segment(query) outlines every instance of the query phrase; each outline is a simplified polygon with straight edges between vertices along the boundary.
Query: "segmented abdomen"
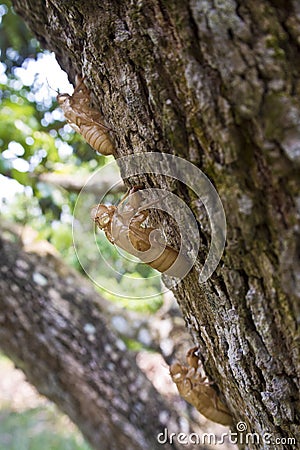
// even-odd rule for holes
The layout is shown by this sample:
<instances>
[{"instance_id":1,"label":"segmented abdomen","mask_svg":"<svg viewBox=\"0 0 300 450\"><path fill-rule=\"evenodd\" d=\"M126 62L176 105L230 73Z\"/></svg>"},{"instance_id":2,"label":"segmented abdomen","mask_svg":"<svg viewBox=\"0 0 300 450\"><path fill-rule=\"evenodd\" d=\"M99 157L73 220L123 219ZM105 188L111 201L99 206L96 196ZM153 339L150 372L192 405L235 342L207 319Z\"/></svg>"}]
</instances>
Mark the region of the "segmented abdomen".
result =
<instances>
[{"instance_id":1,"label":"segmented abdomen","mask_svg":"<svg viewBox=\"0 0 300 450\"><path fill-rule=\"evenodd\" d=\"M99 152L104 155L109 155L113 153L114 148L106 129L100 125L94 123L91 125L83 125L83 123L80 127L80 133L93 149Z\"/></svg>"},{"instance_id":2,"label":"segmented abdomen","mask_svg":"<svg viewBox=\"0 0 300 450\"><path fill-rule=\"evenodd\" d=\"M157 259L149 263L150 266L155 269L163 273L167 271L173 264L177 258L178 256L178 252L170 247L166 246L165 250L162 253Z\"/></svg>"}]
</instances>

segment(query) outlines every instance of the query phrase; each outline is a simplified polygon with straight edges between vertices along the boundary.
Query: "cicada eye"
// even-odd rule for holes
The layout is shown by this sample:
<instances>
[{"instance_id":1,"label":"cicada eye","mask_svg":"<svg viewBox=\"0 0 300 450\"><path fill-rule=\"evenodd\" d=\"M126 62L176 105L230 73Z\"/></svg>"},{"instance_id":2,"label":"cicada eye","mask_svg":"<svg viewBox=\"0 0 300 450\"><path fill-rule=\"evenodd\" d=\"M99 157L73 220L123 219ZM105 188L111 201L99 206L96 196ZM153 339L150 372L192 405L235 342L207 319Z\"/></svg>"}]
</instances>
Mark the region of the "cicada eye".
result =
<instances>
[{"instance_id":1,"label":"cicada eye","mask_svg":"<svg viewBox=\"0 0 300 450\"><path fill-rule=\"evenodd\" d=\"M99 220L100 227L101 226L106 226L110 221L110 217L106 214L102 216Z\"/></svg>"},{"instance_id":2,"label":"cicada eye","mask_svg":"<svg viewBox=\"0 0 300 450\"><path fill-rule=\"evenodd\" d=\"M57 96L57 100L59 104L66 102L64 101L70 98L70 95L68 94L58 94Z\"/></svg>"}]
</instances>

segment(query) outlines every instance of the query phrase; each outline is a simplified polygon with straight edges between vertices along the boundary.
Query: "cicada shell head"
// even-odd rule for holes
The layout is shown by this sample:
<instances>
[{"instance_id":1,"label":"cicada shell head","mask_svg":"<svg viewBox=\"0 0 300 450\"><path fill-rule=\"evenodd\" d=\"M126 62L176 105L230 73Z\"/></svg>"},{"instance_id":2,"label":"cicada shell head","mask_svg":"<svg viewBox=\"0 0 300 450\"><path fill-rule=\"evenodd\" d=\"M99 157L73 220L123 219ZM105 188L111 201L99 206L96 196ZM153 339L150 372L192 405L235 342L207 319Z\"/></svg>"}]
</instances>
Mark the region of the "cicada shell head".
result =
<instances>
[{"instance_id":1,"label":"cicada shell head","mask_svg":"<svg viewBox=\"0 0 300 450\"><path fill-rule=\"evenodd\" d=\"M69 94L65 93L61 94L58 94L56 98L58 103L59 103L60 107L61 106L67 101L65 100L70 100L71 96Z\"/></svg>"},{"instance_id":2,"label":"cicada shell head","mask_svg":"<svg viewBox=\"0 0 300 450\"><path fill-rule=\"evenodd\" d=\"M70 103L71 97L69 94L65 93L62 93L64 94L58 94L56 98L59 105L63 111L67 119L67 114L70 108Z\"/></svg>"},{"instance_id":3,"label":"cicada shell head","mask_svg":"<svg viewBox=\"0 0 300 450\"><path fill-rule=\"evenodd\" d=\"M180 381L184 378L188 371L186 367L178 363L175 363L171 365L169 369L172 380L176 383Z\"/></svg>"},{"instance_id":4,"label":"cicada shell head","mask_svg":"<svg viewBox=\"0 0 300 450\"><path fill-rule=\"evenodd\" d=\"M100 229L105 229L110 223L112 219L112 214L109 208L103 204L99 204L92 207L91 212L91 217L92 219L97 225Z\"/></svg>"},{"instance_id":5,"label":"cicada shell head","mask_svg":"<svg viewBox=\"0 0 300 450\"><path fill-rule=\"evenodd\" d=\"M58 103L62 110L67 121L70 125L75 131L80 133L80 129L77 125L76 122L78 115L76 111L73 107L72 104L72 96L66 93L62 93L64 94L59 94L57 95L57 99Z\"/></svg>"}]
</instances>

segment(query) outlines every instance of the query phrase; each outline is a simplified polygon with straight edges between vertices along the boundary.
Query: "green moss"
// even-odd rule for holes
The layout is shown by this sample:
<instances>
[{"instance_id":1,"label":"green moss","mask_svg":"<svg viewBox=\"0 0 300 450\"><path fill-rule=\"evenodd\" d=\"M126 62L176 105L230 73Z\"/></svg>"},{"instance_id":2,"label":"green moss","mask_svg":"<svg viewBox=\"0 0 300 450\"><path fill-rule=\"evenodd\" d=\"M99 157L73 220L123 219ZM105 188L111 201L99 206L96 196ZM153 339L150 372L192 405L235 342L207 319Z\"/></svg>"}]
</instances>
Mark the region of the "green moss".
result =
<instances>
[{"instance_id":1,"label":"green moss","mask_svg":"<svg viewBox=\"0 0 300 450\"><path fill-rule=\"evenodd\" d=\"M266 39L266 44L267 48L272 48L274 51L274 56L281 59L285 58L285 53L282 47L281 48L281 43L278 39L277 36L272 35L268 35Z\"/></svg>"},{"instance_id":2,"label":"green moss","mask_svg":"<svg viewBox=\"0 0 300 450\"><path fill-rule=\"evenodd\" d=\"M122 338L127 348L132 351L137 352L144 349L143 345L139 342L133 339L122 337L124 338Z\"/></svg>"}]
</instances>

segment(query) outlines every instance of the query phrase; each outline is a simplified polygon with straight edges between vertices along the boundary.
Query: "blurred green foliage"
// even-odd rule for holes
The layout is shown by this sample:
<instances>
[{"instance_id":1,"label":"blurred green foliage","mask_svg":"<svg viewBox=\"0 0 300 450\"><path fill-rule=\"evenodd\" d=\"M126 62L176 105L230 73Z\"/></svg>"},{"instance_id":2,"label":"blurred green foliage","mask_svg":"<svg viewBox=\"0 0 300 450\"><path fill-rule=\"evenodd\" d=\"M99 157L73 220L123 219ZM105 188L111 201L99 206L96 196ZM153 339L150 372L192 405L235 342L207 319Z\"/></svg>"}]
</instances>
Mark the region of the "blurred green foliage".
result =
<instances>
[{"instance_id":1,"label":"blurred green foliage","mask_svg":"<svg viewBox=\"0 0 300 450\"><path fill-rule=\"evenodd\" d=\"M0 412L0 450L91 450L87 443L83 439L81 435L74 431L73 427L64 427L59 423L60 419L56 409L50 404L49 407L41 407L29 409L22 412L15 412L3 409Z\"/></svg>"},{"instance_id":2,"label":"blurred green foliage","mask_svg":"<svg viewBox=\"0 0 300 450\"><path fill-rule=\"evenodd\" d=\"M29 56L34 58L39 50L40 50L38 41L34 38L21 18L15 14L11 6L11 1L7 0L2 0L0 7L0 17L2 17L2 25L0 28L0 46L2 59L8 67L20 66L27 57Z\"/></svg>"},{"instance_id":3,"label":"blurred green foliage","mask_svg":"<svg viewBox=\"0 0 300 450\"><path fill-rule=\"evenodd\" d=\"M67 416L61 413L55 405L41 397L33 391L29 390L26 382L17 372L10 360L0 353L0 360L1 386L7 388L0 391L0 450L91 450L76 427ZM13 398L13 405L9 400Z\"/></svg>"},{"instance_id":4,"label":"blurred green foliage","mask_svg":"<svg viewBox=\"0 0 300 450\"><path fill-rule=\"evenodd\" d=\"M45 67L54 66L54 58L50 60L50 54L41 50L38 43L18 16L14 13L10 1L6 0L0 4L0 29L1 51L0 74L0 184L0 213L5 219L33 227L42 239L46 239L58 249L68 264L85 274L83 269L104 286L109 285L110 289L102 290L102 294L115 302L117 297L112 293L122 293L122 296L151 297L145 302L121 299L122 305L134 309L152 311L157 309L161 304L161 297L152 297L161 291L160 279L149 266L121 257L119 251L107 241L103 233L99 232L96 236L96 245L89 245L84 228L79 238L82 249L79 263L72 244L72 216L78 193L70 192L56 185L47 183L40 178L46 174L74 175L85 177L106 163L107 159L93 151L79 134L75 133L66 122L56 102L56 92L50 88L48 80L51 71L45 71ZM109 194L108 200L116 205L120 197ZM117 269L118 274L113 276L109 268L110 264ZM82 221L90 223L88 210ZM99 260L99 250L106 263L102 264ZM91 204L98 203L98 198L88 199Z\"/></svg>"}]
</instances>

